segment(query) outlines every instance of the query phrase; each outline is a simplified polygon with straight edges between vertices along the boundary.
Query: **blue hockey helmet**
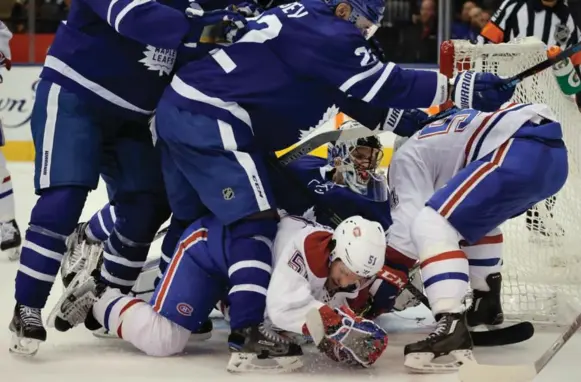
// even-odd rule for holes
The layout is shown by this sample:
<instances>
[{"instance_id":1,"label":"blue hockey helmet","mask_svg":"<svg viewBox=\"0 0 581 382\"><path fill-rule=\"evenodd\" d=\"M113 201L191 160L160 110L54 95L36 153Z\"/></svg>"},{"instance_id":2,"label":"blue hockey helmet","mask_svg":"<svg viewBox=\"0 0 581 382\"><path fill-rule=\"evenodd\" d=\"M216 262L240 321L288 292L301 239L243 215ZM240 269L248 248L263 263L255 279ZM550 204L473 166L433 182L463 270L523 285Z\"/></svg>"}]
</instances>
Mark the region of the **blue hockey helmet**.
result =
<instances>
[{"instance_id":1,"label":"blue hockey helmet","mask_svg":"<svg viewBox=\"0 0 581 382\"><path fill-rule=\"evenodd\" d=\"M327 164L335 169L335 174L333 178L335 182L344 184L353 191L368 199L379 202L383 202L387 200L388 196L387 180L385 174L381 172L378 168L383 157L383 152L380 140L375 136L370 136L365 138L328 145ZM348 120L339 127L341 129L349 129L361 127L360 123L353 120Z\"/></svg>"},{"instance_id":2,"label":"blue hockey helmet","mask_svg":"<svg viewBox=\"0 0 581 382\"><path fill-rule=\"evenodd\" d=\"M385 7L385 0L322 0L334 10L340 3L346 3L350 5L352 9L348 20L357 26L362 32L365 38L368 39L374 34L380 25L381 20L382 20Z\"/></svg>"}]
</instances>

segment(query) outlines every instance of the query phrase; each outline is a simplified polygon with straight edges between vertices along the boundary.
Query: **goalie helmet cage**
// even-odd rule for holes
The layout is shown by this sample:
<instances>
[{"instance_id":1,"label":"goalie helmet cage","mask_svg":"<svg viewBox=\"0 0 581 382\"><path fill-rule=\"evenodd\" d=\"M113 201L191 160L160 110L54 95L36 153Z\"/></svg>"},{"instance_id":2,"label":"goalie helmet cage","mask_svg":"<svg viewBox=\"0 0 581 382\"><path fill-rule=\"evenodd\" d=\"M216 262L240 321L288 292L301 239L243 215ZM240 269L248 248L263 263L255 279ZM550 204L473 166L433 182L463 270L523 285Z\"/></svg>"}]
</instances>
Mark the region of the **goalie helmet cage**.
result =
<instances>
[{"instance_id":1,"label":"goalie helmet cage","mask_svg":"<svg viewBox=\"0 0 581 382\"><path fill-rule=\"evenodd\" d=\"M549 237L527 227L527 213L512 219L501 226L504 237L503 259L503 282L502 299L506 318L510 320L528 320L538 324L567 325L581 308L581 201L579 197L581 190L580 158L581 144L581 115L573 99L563 94L551 70L551 68L524 80L517 87L512 101L523 103L543 103L549 106L562 124L569 155L569 171L568 180L553 202L542 202L536 205L528 226L540 230L545 230ZM477 45L465 40L451 40L443 42L440 49L440 72L451 78L465 70L474 70L480 72L491 72L503 77L512 76L546 59L546 45L536 38L529 37L508 43Z\"/></svg>"}]
</instances>

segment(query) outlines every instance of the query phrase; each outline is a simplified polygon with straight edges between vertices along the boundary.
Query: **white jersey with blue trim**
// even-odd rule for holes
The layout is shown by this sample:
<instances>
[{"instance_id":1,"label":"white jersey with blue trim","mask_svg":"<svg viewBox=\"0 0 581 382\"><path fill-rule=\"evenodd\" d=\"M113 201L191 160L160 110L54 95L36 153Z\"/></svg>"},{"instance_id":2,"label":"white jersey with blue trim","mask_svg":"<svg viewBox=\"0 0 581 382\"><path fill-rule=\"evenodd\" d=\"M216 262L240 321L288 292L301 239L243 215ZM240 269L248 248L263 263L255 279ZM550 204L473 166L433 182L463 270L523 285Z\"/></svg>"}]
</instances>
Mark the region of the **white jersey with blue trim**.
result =
<instances>
[{"instance_id":1,"label":"white jersey with blue trim","mask_svg":"<svg viewBox=\"0 0 581 382\"><path fill-rule=\"evenodd\" d=\"M505 104L499 111L487 113L477 111L473 109L462 109L452 115L428 125L411 137L400 150L408 152L407 158L426 167L425 171L433 177L434 190L443 186L454 175L468 164L484 157L499 147L508 140L528 121L539 123L544 119L557 120L547 105L539 104L513 104ZM394 160L398 157L397 151Z\"/></svg>"},{"instance_id":2,"label":"white jersey with blue trim","mask_svg":"<svg viewBox=\"0 0 581 382\"><path fill-rule=\"evenodd\" d=\"M354 24L335 16L331 8L321 0L305 0L271 9L249 22L247 32L235 43L225 47L200 60L187 64L178 70L163 98L184 110L222 120L234 126L251 129L260 143L268 149L281 149L299 140L303 131L318 125L321 120L334 114L340 106L352 99L363 100L359 107L387 108L392 107L407 108L426 107L443 102L447 97L447 78L437 72L405 70L392 63L381 63L373 53L368 43Z\"/></svg>"}]
</instances>

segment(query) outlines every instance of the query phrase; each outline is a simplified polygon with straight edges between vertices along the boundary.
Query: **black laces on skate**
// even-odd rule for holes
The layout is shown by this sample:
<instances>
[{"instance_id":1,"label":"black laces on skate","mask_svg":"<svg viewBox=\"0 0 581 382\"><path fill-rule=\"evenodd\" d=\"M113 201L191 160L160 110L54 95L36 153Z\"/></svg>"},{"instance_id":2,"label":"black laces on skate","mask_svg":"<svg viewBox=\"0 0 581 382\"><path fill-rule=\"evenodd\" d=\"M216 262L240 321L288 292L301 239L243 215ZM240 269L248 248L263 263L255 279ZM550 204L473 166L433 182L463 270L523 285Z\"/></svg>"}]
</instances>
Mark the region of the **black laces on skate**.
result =
<instances>
[{"instance_id":1,"label":"black laces on skate","mask_svg":"<svg viewBox=\"0 0 581 382\"><path fill-rule=\"evenodd\" d=\"M21 318L25 326L34 326L41 327L43 326L41 316L40 309L32 308L21 305L19 309Z\"/></svg>"},{"instance_id":2,"label":"black laces on skate","mask_svg":"<svg viewBox=\"0 0 581 382\"><path fill-rule=\"evenodd\" d=\"M293 342L291 339L285 336L281 335L273 330L268 328L262 324L260 324L258 329L261 334L269 340L276 343L285 344L289 344Z\"/></svg>"}]
</instances>

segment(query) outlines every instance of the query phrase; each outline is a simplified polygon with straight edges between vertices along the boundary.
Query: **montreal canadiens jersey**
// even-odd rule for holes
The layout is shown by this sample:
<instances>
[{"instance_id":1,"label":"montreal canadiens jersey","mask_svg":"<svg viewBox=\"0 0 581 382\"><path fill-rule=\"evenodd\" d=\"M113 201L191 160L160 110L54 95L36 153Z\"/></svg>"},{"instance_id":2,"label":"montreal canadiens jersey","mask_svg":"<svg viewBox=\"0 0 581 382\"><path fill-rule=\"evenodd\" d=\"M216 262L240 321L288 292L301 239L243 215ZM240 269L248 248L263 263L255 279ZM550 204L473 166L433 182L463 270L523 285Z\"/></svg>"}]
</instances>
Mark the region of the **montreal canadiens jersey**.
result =
<instances>
[{"instance_id":1,"label":"montreal canadiens jersey","mask_svg":"<svg viewBox=\"0 0 581 382\"><path fill-rule=\"evenodd\" d=\"M184 12L189 3L185 0L76 0L72 2L67 22L61 24L47 55L41 77L64 87L90 102L95 102L110 110L128 117L147 117L151 116L162 93L169 82L176 60L176 52L189 32L192 24L185 16Z\"/></svg>"},{"instance_id":2,"label":"montreal canadiens jersey","mask_svg":"<svg viewBox=\"0 0 581 382\"><path fill-rule=\"evenodd\" d=\"M421 164L432 178L435 189L439 189L454 175L468 164L487 155L499 147L518 132L529 121L536 125L543 120L557 120L547 105L540 104L507 104L496 112L488 113L481 112L471 109L462 109L447 118L435 122L425 127L409 139L394 155L393 161L403 160ZM531 130L536 139L562 139L562 133L559 124L551 124L544 126L539 126Z\"/></svg>"},{"instance_id":3,"label":"montreal canadiens jersey","mask_svg":"<svg viewBox=\"0 0 581 382\"><path fill-rule=\"evenodd\" d=\"M386 231L392 223L389 202L377 202L367 199L348 188L332 182L326 160L315 156L307 155L294 161L281 171L270 168L269 177L278 207L293 215L303 216L315 219L318 223L329 226L335 226L326 210L331 210L340 217L344 219L354 215L359 215L369 220L379 222Z\"/></svg>"},{"instance_id":4,"label":"montreal canadiens jersey","mask_svg":"<svg viewBox=\"0 0 581 382\"><path fill-rule=\"evenodd\" d=\"M281 218L274 244L274 268L267 293L267 317L275 327L291 332L302 334L307 314L311 309L318 309L326 304L332 307L337 308L348 303L348 299L355 299L359 292L357 288L350 290L340 290L332 295L325 286L329 272L330 258L328 248L333 232L330 228L293 216L286 216Z\"/></svg>"},{"instance_id":5,"label":"montreal canadiens jersey","mask_svg":"<svg viewBox=\"0 0 581 382\"><path fill-rule=\"evenodd\" d=\"M447 79L437 72L405 70L392 63L381 63L372 52L368 43L357 28L350 22L336 17L330 7L321 0L306 0L274 8L249 21L246 33L236 43L214 51L210 55L179 68L163 96L165 100L184 110L222 120L236 128L251 129L260 148L271 151L285 148L296 142L310 130L336 114L343 104L350 104L350 98L361 100L357 115L349 115L358 120L366 114L366 104L376 108L408 108L425 107L443 102L447 96Z\"/></svg>"}]
</instances>

